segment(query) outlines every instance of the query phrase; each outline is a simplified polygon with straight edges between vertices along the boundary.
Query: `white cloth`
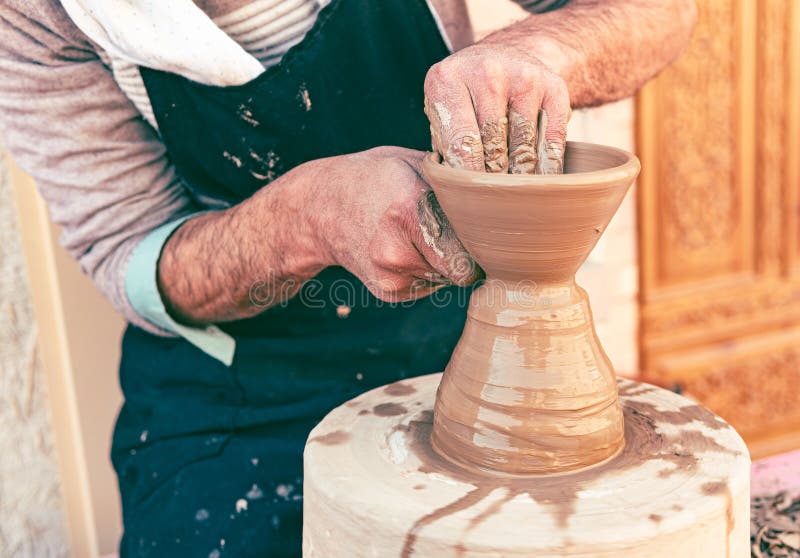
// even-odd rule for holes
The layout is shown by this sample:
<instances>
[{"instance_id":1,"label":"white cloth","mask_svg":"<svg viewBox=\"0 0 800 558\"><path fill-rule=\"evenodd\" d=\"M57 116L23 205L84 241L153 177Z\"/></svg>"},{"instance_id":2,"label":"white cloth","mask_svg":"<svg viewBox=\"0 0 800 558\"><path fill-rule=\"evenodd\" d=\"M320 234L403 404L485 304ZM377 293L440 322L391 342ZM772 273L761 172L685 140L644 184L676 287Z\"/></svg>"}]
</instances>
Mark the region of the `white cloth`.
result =
<instances>
[{"instance_id":1,"label":"white cloth","mask_svg":"<svg viewBox=\"0 0 800 558\"><path fill-rule=\"evenodd\" d=\"M241 85L253 79L265 70L263 64L218 27L207 15L190 0L61 0L62 5L78 28L112 57L116 57L138 66L143 66L178 74L197 82L219 86ZM437 12L429 0L425 0L451 53L452 45Z\"/></svg>"},{"instance_id":2,"label":"white cloth","mask_svg":"<svg viewBox=\"0 0 800 558\"><path fill-rule=\"evenodd\" d=\"M142 66L175 73L201 83L221 86L238 85L248 82L264 71L264 66L225 33L199 8L190 0L61 0L63 6L77 27L109 54Z\"/></svg>"}]
</instances>

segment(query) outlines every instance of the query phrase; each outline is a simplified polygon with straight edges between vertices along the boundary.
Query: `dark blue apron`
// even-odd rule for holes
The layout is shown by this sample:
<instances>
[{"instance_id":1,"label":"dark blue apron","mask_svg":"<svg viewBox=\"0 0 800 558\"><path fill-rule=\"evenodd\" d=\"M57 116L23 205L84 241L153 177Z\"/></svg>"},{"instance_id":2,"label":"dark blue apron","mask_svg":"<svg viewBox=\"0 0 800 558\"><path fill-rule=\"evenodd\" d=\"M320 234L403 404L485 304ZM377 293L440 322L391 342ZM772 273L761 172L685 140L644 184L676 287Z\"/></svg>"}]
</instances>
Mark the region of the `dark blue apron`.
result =
<instances>
[{"instance_id":1,"label":"dark blue apron","mask_svg":"<svg viewBox=\"0 0 800 558\"><path fill-rule=\"evenodd\" d=\"M276 557L301 555L302 452L309 430L330 410L363 391L407 377L442 371L461 332L469 291L450 287L416 303L393 306L377 301L357 279L342 268L328 268L288 304L269 309L257 317L220 326L237 340L233 366L227 367L182 339L158 338L132 326L125 333L120 374L125 401L115 429L112 457L119 479L125 526L121 556ZM322 13L302 43L289 51L280 64L245 85L224 88L202 85L173 74L142 68L141 72L168 152L185 184L201 206L210 199L238 203L281 174L306 161L390 144L423 150L430 148L428 123L423 112L423 81L428 68L449 53L424 0L334 0ZM345 306L352 308L346 318L336 310Z\"/></svg>"}]
</instances>

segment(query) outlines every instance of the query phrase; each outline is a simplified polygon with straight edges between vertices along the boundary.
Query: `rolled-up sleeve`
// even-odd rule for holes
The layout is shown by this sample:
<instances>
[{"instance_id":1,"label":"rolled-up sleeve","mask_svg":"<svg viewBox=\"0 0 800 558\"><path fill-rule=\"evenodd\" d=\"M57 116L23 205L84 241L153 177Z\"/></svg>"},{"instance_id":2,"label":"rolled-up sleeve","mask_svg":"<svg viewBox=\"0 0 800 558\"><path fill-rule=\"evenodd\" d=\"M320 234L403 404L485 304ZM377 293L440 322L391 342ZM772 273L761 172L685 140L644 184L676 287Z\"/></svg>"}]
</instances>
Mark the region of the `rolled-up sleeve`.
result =
<instances>
[{"instance_id":1,"label":"rolled-up sleeve","mask_svg":"<svg viewBox=\"0 0 800 558\"><path fill-rule=\"evenodd\" d=\"M168 160L163 142L122 92L88 40L74 26L58 2L11 0L0 4L0 131L3 141L21 167L34 177L39 191L47 203L52 220L63 227L61 243L126 319L138 326L158 335L187 335L162 317L145 315L136 309L162 305L139 301L132 305L129 290L158 298L155 271L161 247L167 236L160 233L164 227L198 211ZM128 270L143 239L150 237L147 249L139 250L137 270ZM201 335L206 330L187 328Z\"/></svg>"}]
</instances>

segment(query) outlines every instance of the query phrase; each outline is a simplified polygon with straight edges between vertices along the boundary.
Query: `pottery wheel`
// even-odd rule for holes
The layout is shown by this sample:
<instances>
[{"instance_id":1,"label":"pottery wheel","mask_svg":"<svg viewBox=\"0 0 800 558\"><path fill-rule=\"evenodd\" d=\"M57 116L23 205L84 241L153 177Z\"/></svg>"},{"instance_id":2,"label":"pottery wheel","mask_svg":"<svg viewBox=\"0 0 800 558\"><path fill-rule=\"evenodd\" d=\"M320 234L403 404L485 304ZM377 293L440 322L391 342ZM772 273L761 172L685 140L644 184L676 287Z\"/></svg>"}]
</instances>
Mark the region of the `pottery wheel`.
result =
<instances>
[{"instance_id":1,"label":"pottery wheel","mask_svg":"<svg viewBox=\"0 0 800 558\"><path fill-rule=\"evenodd\" d=\"M438 456L429 448L433 406L440 373L401 382L367 392L331 412L311 433L305 451L303 555L307 558L336 557L463 557L533 556L542 558L567 556L590 557L749 558L749 457L745 444L730 426L708 410L680 396L648 384L619 380L620 401L624 412L626 444L622 452L605 463L580 471L558 475L511 477L464 469Z\"/></svg>"}]
</instances>

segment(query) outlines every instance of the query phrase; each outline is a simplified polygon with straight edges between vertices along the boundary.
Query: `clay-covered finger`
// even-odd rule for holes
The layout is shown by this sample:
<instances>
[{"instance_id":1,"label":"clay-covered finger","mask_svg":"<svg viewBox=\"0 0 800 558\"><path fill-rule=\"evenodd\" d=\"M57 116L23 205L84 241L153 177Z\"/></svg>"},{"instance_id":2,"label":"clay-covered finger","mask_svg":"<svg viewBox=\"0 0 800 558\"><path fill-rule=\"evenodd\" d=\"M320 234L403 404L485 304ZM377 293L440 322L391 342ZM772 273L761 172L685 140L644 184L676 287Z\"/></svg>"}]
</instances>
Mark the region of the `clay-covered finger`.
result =
<instances>
[{"instance_id":1,"label":"clay-covered finger","mask_svg":"<svg viewBox=\"0 0 800 558\"><path fill-rule=\"evenodd\" d=\"M484 168L485 172L502 173L508 172L508 92L505 87L505 81L501 79L502 67L485 63L477 73L477 77L470 85L470 91L476 118L479 128L483 150L484 160Z\"/></svg>"},{"instance_id":2,"label":"clay-covered finger","mask_svg":"<svg viewBox=\"0 0 800 558\"><path fill-rule=\"evenodd\" d=\"M430 120L432 144L433 149L441 155L444 164L455 168L482 171L484 167L483 147L470 92L463 83L450 83L438 75L443 71L434 65L426 78L425 97L425 112Z\"/></svg>"},{"instance_id":3,"label":"clay-covered finger","mask_svg":"<svg viewBox=\"0 0 800 558\"><path fill-rule=\"evenodd\" d=\"M484 171L492 173L506 173L508 170L508 117L504 115L498 116L495 111L490 111L489 116L479 117L479 123L484 156ZM480 122L481 118L484 122Z\"/></svg>"},{"instance_id":4,"label":"clay-covered finger","mask_svg":"<svg viewBox=\"0 0 800 558\"><path fill-rule=\"evenodd\" d=\"M509 148L509 172L513 174L535 174L539 161L537 146L537 127L542 98L539 87L534 82L527 82L523 80L512 93L509 102L509 132L508 136Z\"/></svg>"},{"instance_id":5,"label":"clay-covered finger","mask_svg":"<svg viewBox=\"0 0 800 558\"><path fill-rule=\"evenodd\" d=\"M483 277L483 272L462 245L445 215L432 191L427 191L418 204L419 228L419 234L414 241L420 253L431 267L431 271L423 275L432 282L442 282L444 278L448 283L463 286L469 285Z\"/></svg>"},{"instance_id":6,"label":"clay-covered finger","mask_svg":"<svg viewBox=\"0 0 800 558\"><path fill-rule=\"evenodd\" d=\"M538 126L539 138L537 145L538 161L537 174L563 174L564 157L566 144L567 127L571 113L570 100L566 85L559 79L553 79L553 83L546 89L542 99L542 103Z\"/></svg>"}]
</instances>

